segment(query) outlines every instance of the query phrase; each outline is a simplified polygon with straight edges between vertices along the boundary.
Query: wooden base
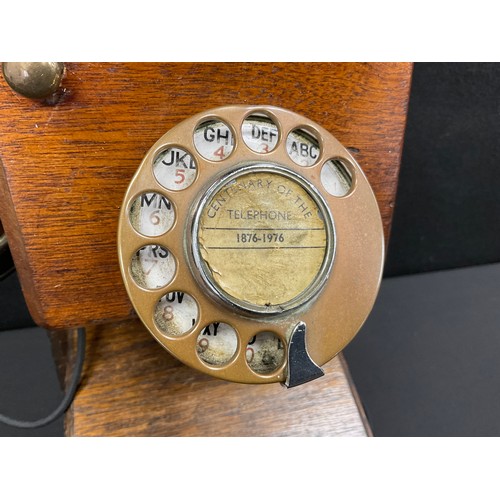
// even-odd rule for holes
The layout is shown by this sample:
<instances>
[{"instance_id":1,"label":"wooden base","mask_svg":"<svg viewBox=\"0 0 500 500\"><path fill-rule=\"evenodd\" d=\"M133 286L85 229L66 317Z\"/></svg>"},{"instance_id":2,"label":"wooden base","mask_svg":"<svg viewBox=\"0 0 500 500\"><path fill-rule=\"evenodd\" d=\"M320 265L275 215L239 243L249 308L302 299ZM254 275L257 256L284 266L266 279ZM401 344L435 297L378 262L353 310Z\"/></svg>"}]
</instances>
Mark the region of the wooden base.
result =
<instances>
[{"instance_id":1,"label":"wooden base","mask_svg":"<svg viewBox=\"0 0 500 500\"><path fill-rule=\"evenodd\" d=\"M64 84L66 92L53 107L17 96L0 77L0 213L29 310L35 322L47 329L63 329L106 321L122 321L134 315L120 275L116 250L117 225L124 194L145 153L163 134L181 121L201 111L220 106L242 104L271 105L285 108L303 115L324 127L353 152L371 184L379 204L387 240L394 203L412 67L404 63L67 63Z\"/></svg>"},{"instance_id":2,"label":"wooden base","mask_svg":"<svg viewBox=\"0 0 500 500\"><path fill-rule=\"evenodd\" d=\"M85 369L80 389L66 417L65 434L72 436L366 436L370 431L349 380L348 373L340 355L324 366L325 376L295 389L286 389L278 384L262 385L247 385L231 383L209 377L185 366L166 352L136 320L118 324L102 325L89 328L87 335L87 348Z\"/></svg>"},{"instance_id":3,"label":"wooden base","mask_svg":"<svg viewBox=\"0 0 500 500\"><path fill-rule=\"evenodd\" d=\"M409 63L136 63L67 63L61 99L52 106L17 96L0 77L0 213L28 306L35 322L49 331L108 321L122 321L134 315L121 279L116 252L116 231L122 197L144 154L161 135L182 120L205 109L232 104L256 104L280 106L304 115L331 131L356 156L373 188L380 208L387 241L393 211L412 69ZM286 390L280 386L243 386L209 378L186 367L168 355L137 321L89 328L86 370L83 384L67 417L67 435L246 436L366 435L366 431L340 358L325 365L326 376L302 387ZM72 342L61 342L54 351L67 351L60 372L67 381L67 367L71 368Z\"/></svg>"}]
</instances>

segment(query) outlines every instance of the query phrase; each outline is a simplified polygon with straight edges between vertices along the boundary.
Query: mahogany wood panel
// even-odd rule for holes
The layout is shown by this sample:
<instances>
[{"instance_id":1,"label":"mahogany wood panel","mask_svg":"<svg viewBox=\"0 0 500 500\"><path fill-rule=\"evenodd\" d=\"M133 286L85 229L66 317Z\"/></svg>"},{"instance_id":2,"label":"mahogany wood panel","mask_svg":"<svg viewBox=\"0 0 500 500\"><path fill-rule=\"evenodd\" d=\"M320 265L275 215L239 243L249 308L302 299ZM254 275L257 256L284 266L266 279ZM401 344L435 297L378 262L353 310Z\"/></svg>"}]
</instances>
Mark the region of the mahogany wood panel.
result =
<instances>
[{"instance_id":1,"label":"mahogany wood panel","mask_svg":"<svg viewBox=\"0 0 500 500\"><path fill-rule=\"evenodd\" d=\"M0 217L5 227L28 306L36 323L50 329L71 327L106 320L119 320L133 315L119 272L116 248L116 235L119 210L126 187L146 151L168 129L190 115L212 107L243 103L281 106L307 116L329 130L347 147L351 147L375 190L388 237L396 188L412 66L405 63L320 63L79 63L67 65L67 75L63 83L65 91L58 103L51 106L19 97L0 79L0 157L4 165L0 172Z\"/></svg>"},{"instance_id":2,"label":"mahogany wood panel","mask_svg":"<svg viewBox=\"0 0 500 500\"><path fill-rule=\"evenodd\" d=\"M363 413L359 411L339 355L324 366L326 375L310 383L288 390L278 384L260 385L246 385L227 382L210 377L187 367L165 352L137 320L111 325L98 325L88 329L87 356L82 384L72 406L66 415L66 434L72 436L365 436L371 432L364 424Z\"/></svg>"}]
</instances>

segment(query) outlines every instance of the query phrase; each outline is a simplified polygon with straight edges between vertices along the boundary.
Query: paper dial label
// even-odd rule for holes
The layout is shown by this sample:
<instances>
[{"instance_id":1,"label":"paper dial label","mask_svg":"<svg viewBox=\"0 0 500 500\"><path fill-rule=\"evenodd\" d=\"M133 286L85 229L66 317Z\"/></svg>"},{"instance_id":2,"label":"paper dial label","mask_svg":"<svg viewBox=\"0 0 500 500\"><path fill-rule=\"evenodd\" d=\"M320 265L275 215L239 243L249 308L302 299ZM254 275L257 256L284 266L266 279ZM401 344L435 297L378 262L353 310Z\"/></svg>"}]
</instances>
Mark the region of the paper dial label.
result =
<instances>
[{"instance_id":1,"label":"paper dial label","mask_svg":"<svg viewBox=\"0 0 500 500\"><path fill-rule=\"evenodd\" d=\"M319 273L327 250L327 232L319 206L303 186L293 179L282 174L271 171L256 171L246 173L230 180L218 188L204 204L201 212L197 238L199 250L209 276L213 283L228 295L246 303L265 307L282 305L294 299L308 289Z\"/></svg>"}]
</instances>

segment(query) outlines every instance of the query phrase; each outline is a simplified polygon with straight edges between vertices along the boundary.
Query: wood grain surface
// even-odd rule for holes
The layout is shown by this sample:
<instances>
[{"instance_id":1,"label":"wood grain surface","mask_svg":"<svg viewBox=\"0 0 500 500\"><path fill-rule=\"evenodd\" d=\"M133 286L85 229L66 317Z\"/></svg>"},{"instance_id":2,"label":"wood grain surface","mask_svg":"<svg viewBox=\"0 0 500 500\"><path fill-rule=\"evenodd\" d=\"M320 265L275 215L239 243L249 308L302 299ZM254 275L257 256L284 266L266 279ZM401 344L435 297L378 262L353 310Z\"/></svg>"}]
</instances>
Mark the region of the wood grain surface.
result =
<instances>
[{"instance_id":1,"label":"wood grain surface","mask_svg":"<svg viewBox=\"0 0 500 500\"><path fill-rule=\"evenodd\" d=\"M287 390L278 384L260 385L244 385L218 380L193 370L166 353L137 320L111 325L99 325L89 328L88 333L85 371L80 389L71 408L66 415L66 435L71 436L352 436L366 436L369 431L360 412L339 356L323 366L327 375L302 386Z\"/></svg>"},{"instance_id":2,"label":"wood grain surface","mask_svg":"<svg viewBox=\"0 0 500 500\"><path fill-rule=\"evenodd\" d=\"M54 106L19 97L0 78L0 157L4 167L0 169L0 212L29 309L36 323L50 329L65 328L109 320L117 321L134 315L119 273L116 246L116 234L119 211L125 190L145 153L160 136L175 124L197 112L222 105L243 103L280 106L302 114L322 125L353 151L371 183L377 197L388 237L395 195L412 68L410 64L309 63L68 63L63 95Z\"/></svg>"}]
</instances>

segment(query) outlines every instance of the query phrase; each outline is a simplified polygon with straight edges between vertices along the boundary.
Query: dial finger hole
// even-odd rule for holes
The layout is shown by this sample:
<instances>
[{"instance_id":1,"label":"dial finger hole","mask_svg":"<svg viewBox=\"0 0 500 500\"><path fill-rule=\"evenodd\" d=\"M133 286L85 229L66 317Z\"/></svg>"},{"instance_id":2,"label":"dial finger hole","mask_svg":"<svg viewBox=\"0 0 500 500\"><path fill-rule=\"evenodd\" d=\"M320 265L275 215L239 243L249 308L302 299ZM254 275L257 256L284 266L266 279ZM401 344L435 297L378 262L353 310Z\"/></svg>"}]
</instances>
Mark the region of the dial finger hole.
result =
<instances>
[{"instance_id":1,"label":"dial finger hole","mask_svg":"<svg viewBox=\"0 0 500 500\"><path fill-rule=\"evenodd\" d=\"M219 322L215 322L208 325L201 330L198 336L196 349L198 355L201 360L210 365L217 366L223 365L229 362L236 352L238 344L238 337L235 329L226 323Z\"/></svg>"},{"instance_id":2,"label":"dial finger hole","mask_svg":"<svg viewBox=\"0 0 500 500\"><path fill-rule=\"evenodd\" d=\"M272 119L265 115L261 114L252 114L244 120L241 131L244 142L252 151L265 154L270 152L275 149L279 139L279 129Z\"/></svg>"},{"instance_id":3,"label":"dial finger hole","mask_svg":"<svg viewBox=\"0 0 500 500\"><path fill-rule=\"evenodd\" d=\"M154 313L154 321L162 333L168 336L180 336L186 334L194 327L198 319L199 311L197 303L189 294L179 291L173 291L164 295L157 303Z\"/></svg>"},{"instance_id":4,"label":"dial finger hole","mask_svg":"<svg viewBox=\"0 0 500 500\"><path fill-rule=\"evenodd\" d=\"M234 139L233 132L227 124L219 120L210 120L202 123L197 127L194 133L194 143L198 153L206 159L212 161L222 161L229 157L234 148Z\"/></svg>"},{"instance_id":5,"label":"dial finger hole","mask_svg":"<svg viewBox=\"0 0 500 500\"><path fill-rule=\"evenodd\" d=\"M351 190L353 183L353 177L350 169L339 159L330 159L323 165L320 176L322 184L326 191L333 196L342 197L348 194Z\"/></svg>"},{"instance_id":6,"label":"dial finger hole","mask_svg":"<svg viewBox=\"0 0 500 500\"><path fill-rule=\"evenodd\" d=\"M175 210L170 200L160 193L152 192L147 192L136 197L130 206L129 213L129 219L132 226L137 232L144 236L152 237L161 235L168 231L173 225L175 218Z\"/></svg>"},{"instance_id":7,"label":"dial finger hole","mask_svg":"<svg viewBox=\"0 0 500 500\"><path fill-rule=\"evenodd\" d=\"M179 147L170 147L157 155L153 163L153 172L156 179L163 187L174 191L178 191L186 189L195 181L197 174L197 166L195 161L189 152Z\"/></svg>"},{"instance_id":8,"label":"dial finger hole","mask_svg":"<svg viewBox=\"0 0 500 500\"><path fill-rule=\"evenodd\" d=\"M130 266L130 273L136 284L141 287L147 289L157 289L165 286L172 281L176 271L176 260L170 251L159 245L148 245L139 249L132 258Z\"/></svg>"},{"instance_id":9,"label":"dial finger hole","mask_svg":"<svg viewBox=\"0 0 500 500\"><path fill-rule=\"evenodd\" d=\"M246 360L250 368L255 372L261 374L265 374L273 372L283 364L285 357L285 347L282 341L278 336L271 332L261 332L251 338L246 347Z\"/></svg>"},{"instance_id":10,"label":"dial finger hole","mask_svg":"<svg viewBox=\"0 0 500 500\"><path fill-rule=\"evenodd\" d=\"M289 156L296 164L307 167L313 165L318 161L320 154L320 147L318 139L309 132L299 128L292 131L288 134L286 142L286 149Z\"/></svg>"}]
</instances>

